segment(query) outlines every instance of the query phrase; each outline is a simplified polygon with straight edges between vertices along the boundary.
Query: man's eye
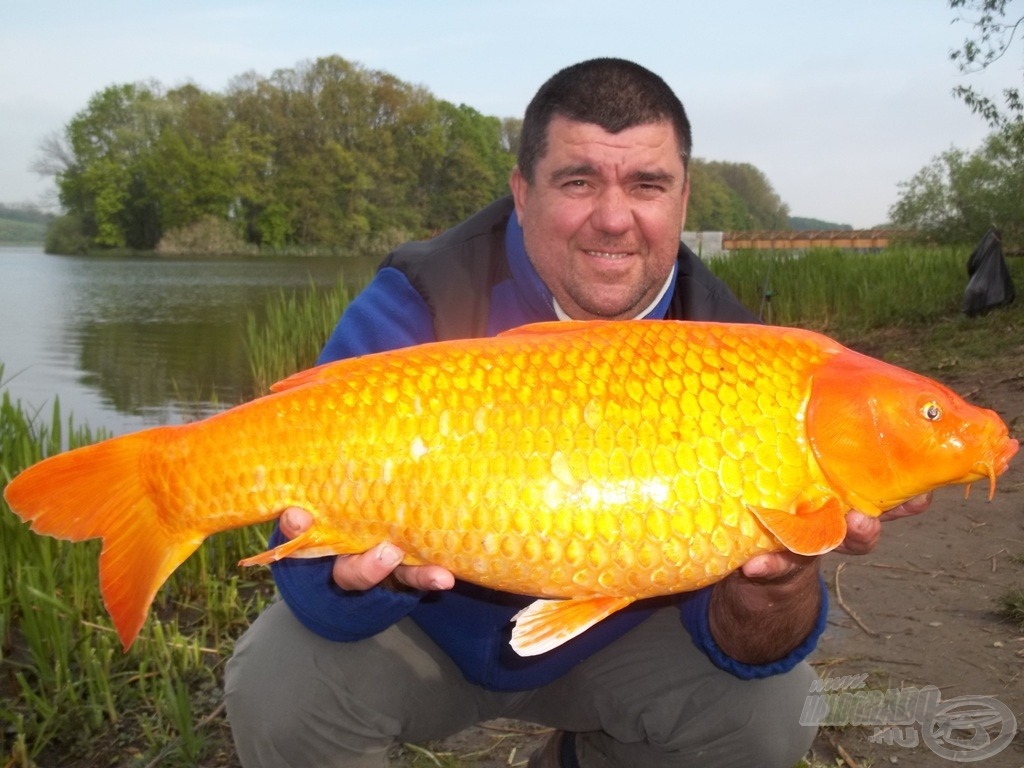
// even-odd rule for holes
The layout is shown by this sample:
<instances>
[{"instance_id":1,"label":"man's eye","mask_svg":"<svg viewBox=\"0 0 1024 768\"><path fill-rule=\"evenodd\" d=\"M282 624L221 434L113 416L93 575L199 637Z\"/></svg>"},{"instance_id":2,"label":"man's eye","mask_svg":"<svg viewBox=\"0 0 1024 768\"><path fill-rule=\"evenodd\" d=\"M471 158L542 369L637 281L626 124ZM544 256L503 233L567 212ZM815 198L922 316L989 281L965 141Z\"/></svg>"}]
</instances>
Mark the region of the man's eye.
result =
<instances>
[{"instance_id":1,"label":"man's eye","mask_svg":"<svg viewBox=\"0 0 1024 768\"><path fill-rule=\"evenodd\" d=\"M647 195L654 195L663 193L665 189L664 185L653 183L644 183L638 185L637 188L640 193Z\"/></svg>"}]
</instances>

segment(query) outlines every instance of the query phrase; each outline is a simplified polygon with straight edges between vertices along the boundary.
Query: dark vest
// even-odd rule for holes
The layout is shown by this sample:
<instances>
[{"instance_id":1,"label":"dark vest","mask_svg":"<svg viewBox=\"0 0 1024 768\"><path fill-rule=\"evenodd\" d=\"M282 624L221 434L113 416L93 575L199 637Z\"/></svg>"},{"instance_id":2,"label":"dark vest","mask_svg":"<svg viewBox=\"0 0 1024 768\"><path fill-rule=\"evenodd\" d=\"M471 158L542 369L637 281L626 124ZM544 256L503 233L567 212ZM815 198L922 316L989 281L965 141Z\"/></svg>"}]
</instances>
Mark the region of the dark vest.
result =
<instances>
[{"instance_id":1,"label":"dark vest","mask_svg":"<svg viewBox=\"0 0 1024 768\"><path fill-rule=\"evenodd\" d=\"M491 291L496 284L511 277L504 246L506 225L514 207L512 197L507 197L493 203L470 218L430 240L407 243L389 254L380 265L401 270L425 301L433 314L435 335L438 340L486 336ZM757 322L757 318L738 301L724 283L712 274L698 257L680 242L677 279L666 319L729 322Z\"/></svg>"}]
</instances>

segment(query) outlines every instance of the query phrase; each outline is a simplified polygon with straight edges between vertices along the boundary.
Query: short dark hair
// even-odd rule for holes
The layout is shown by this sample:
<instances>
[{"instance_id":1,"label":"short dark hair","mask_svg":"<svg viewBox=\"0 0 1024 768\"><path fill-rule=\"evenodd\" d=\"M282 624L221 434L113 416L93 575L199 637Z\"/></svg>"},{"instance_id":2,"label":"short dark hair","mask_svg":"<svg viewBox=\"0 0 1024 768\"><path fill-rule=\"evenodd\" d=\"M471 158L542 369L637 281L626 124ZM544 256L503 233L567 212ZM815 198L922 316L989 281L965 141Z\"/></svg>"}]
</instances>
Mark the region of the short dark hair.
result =
<instances>
[{"instance_id":1,"label":"short dark hair","mask_svg":"<svg viewBox=\"0 0 1024 768\"><path fill-rule=\"evenodd\" d=\"M521 132L517 160L519 170L527 181L532 183L536 164L546 153L548 125L556 115L575 121L596 124L612 134L629 128L667 120L672 123L685 169L688 165L692 149L691 128L682 103L662 78L634 62L615 58L598 58L579 63L560 70L542 85L526 109Z\"/></svg>"}]
</instances>

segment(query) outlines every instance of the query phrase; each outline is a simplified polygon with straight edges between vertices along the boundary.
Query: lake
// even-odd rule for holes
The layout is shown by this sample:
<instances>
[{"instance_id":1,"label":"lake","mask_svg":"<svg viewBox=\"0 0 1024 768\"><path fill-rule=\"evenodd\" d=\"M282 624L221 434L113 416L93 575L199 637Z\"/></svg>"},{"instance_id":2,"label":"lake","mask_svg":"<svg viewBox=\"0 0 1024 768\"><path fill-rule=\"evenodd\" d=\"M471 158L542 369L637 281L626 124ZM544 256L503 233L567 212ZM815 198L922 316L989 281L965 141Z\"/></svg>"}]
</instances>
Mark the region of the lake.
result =
<instances>
[{"instance_id":1,"label":"lake","mask_svg":"<svg viewBox=\"0 0 1024 768\"><path fill-rule=\"evenodd\" d=\"M365 282L376 261L363 258L234 258L74 257L45 255L40 247L0 247L0 386L30 412L39 411L47 420L56 398L65 417L71 413L76 423L118 434L157 424L180 423L215 412L253 396L244 340L247 313L261 315L269 299L282 291L308 291L312 286L329 287L343 280L354 290Z\"/></svg>"}]
</instances>

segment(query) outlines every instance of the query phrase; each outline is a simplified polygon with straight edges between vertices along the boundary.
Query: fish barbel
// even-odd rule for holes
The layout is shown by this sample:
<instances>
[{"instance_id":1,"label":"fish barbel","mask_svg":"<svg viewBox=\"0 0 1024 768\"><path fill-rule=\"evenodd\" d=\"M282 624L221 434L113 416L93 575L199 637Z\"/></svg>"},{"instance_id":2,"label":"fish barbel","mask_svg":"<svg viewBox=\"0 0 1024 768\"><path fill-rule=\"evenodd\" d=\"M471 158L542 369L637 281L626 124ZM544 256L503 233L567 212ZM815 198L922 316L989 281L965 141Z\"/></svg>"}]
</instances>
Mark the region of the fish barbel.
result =
<instances>
[{"instance_id":1,"label":"fish barbel","mask_svg":"<svg viewBox=\"0 0 1024 768\"><path fill-rule=\"evenodd\" d=\"M274 519L290 505L310 510L315 521L307 533L242 563L362 552L387 539L403 550L408 564L434 563L473 583L539 598L518 617L511 643L523 656L545 652L637 599L697 589L721 579L756 555L786 549L811 556L827 552L844 540L848 509L874 515L939 486L988 480L991 492L1019 446L995 412L975 407L934 381L849 350L823 335L797 329L749 325L664 321L537 323L491 338L434 343L332 363L297 374L273 387L276 392L192 424L152 428L53 456L21 472L3 493L11 509L40 533L75 541L102 536L99 586L125 649L135 640L156 592L172 571L214 532Z\"/></svg>"}]
</instances>

